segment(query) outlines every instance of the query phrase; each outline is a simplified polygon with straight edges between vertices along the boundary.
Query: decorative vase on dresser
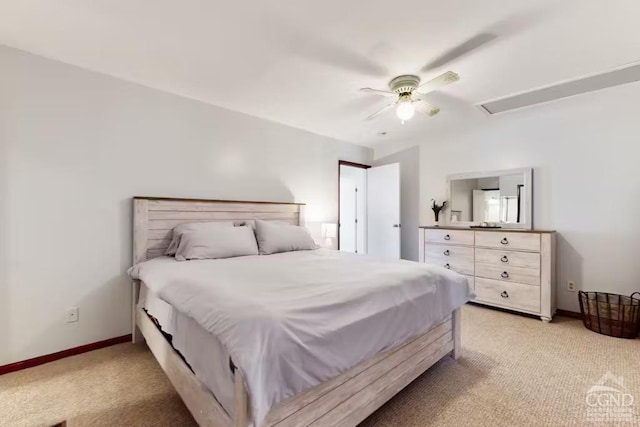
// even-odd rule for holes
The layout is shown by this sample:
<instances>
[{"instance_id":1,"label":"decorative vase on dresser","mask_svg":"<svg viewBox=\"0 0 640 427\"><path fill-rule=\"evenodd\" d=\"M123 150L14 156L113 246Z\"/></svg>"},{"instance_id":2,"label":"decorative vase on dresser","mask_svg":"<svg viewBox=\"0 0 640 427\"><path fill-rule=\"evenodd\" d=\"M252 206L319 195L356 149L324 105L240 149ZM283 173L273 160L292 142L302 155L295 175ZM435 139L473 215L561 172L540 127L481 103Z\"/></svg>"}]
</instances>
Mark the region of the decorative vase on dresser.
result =
<instances>
[{"instance_id":1,"label":"decorative vase on dresser","mask_svg":"<svg viewBox=\"0 0 640 427\"><path fill-rule=\"evenodd\" d=\"M455 271L468 277L470 285L475 290L476 296L474 302L538 316L545 322L550 322L556 310L555 253L556 236L554 231L511 229L490 229L482 230L460 227L420 227L420 261L441 266Z\"/></svg>"}]
</instances>

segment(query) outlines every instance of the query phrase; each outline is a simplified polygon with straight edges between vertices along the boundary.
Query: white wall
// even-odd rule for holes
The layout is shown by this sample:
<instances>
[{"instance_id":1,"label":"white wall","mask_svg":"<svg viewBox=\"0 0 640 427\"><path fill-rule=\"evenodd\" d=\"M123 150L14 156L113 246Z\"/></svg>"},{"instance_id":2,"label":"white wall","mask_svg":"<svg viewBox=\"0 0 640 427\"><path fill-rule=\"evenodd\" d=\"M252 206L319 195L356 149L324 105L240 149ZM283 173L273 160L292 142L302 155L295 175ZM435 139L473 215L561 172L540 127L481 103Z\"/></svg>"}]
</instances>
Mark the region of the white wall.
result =
<instances>
[{"instance_id":1,"label":"white wall","mask_svg":"<svg viewBox=\"0 0 640 427\"><path fill-rule=\"evenodd\" d=\"M534 207L534 227L559 231L558 246L559 308L578 312L577 293L566 291L566 280L575 280L579 288L628 294L640 289L640 268L637 260L640 253L640 128L638 101L640 97L640 83L634 83L493 117L485 117L478 113L468 112L452 118L451 125L434 125L432 131L422 136L420 143L420 174L421 220L423 224L433 223L433 216L427 205L430 198L444 198L446 175L457 173L526 167L534 167L533 203ZM388 146L375 152L387 153L393 148ZM397 146L406 147L412 141L401 141Z\"/></svg>"},{"instance_id":2,"label":"white wall","mask_svg":"<svg viewBox=\"0 0 640 427\"><path fill-rule=\"evenodd\" d=\"M414 147L382 158L376 159L371 165L378 166L394 163L400 163L401 207L401 258L404 259L418 261L419 254L418 247L418 234L420 205L419 170L419 162L420 156L418 147Z\"/></svg>"},{"instance_id":3,"label":"white wall","mask_svg":"<svg viewBox=\"0 0 640 427\"><path fill-rule=\"evenodd\" d=\"M518 174L514 175L502 175L499 177L499 181L500 197L517 197L518 191L518 185L524 185L524 178L523 174ZM524 195L524 190L523 188L522 196Z\"/></svg>"},{"instance_id":4,"label":"white wall","mask_svg":"<svg viewBox=\"0 0 640 427\"><path fill-rule=\"evenodd\" d=\"M462 179L458 180L452 180L451 183L450 200L447 201L449 205L444 211L440 213L439 220L443 223L449 222L453 211L459 211L458 221L473 221L473 190L479 189L478 179ZM438 200L438 204L442 204L442 200Z\"/></svg>"},{"instance_id":5,"label":"white wall","mask_svg":"<svg viewBox=\"0 0 640 427\"><path fill-rule=\"evenodd\" d=\"M478 184L477 189L488 190L492 190L499 189L499 177L487 177L483 178L478 178Z\"/></svg>"},{"instance_id":6,"label":"white wall","mask_svg":"<svg viewBox=\"0 0 640 427\"><path fill-rule=\"evenodd\" d=\"M337 222L338 159L367 163L371 161L371 150L129 83L0 46L0 344L0 365L130 333L130 286L125 272L131 261L131 197L135 195L306 202L309 222ZM64 324L65 309L74 306L80 307L79 324Z\"/></svg>"}]
</instances>

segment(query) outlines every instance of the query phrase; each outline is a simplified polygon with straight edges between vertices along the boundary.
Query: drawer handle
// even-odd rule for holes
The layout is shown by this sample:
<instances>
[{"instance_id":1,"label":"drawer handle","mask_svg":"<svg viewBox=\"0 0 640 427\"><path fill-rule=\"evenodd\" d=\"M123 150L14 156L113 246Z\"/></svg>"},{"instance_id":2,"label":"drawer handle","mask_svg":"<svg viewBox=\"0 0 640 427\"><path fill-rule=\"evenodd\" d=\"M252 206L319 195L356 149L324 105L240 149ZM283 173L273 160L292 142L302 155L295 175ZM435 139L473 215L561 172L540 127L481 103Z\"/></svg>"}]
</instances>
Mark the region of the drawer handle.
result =
<instances>
[{"instance_id":1,"label":"drawer handle","mask_svg":"<svg viewBox=\"0 0 640 427\"><path fill-rule=\"evenodd\" d=\"M445 256L449 256L450 255L450 251L448 249L443 252L443 253Z\"/></svg>"},{"instance_id":2,"label":"drawer handle","mask_svg":"<svg viewBox=\"0 0 640 427\"><path fill-rule=\"evenodd\" d=\"M501 297L504 298L509 298L509 293L508 295L507 291L503 291L501 294Z\"/></svg>"},{"instance_id":3,"label":"drawer handle","mask_svg":"<svg viewBox=\"0 0 640 427\"><path fill-rule=\"evenodd\" d=\"M508 245L509 243L507 238L505 237L499 242L504 245Z\"/></svg>"},{"instance_id":4,"label":"drawer handle","mask_svg":"<svg viewBox=\"0 0 640 427\"><path fill-rule=\"evenodd\" d=\"M505 272L501 273L501 277L504 278L508 278L509 276L508 272L504 271Z\"/></svg>"},{"instance_id":5,"label":"drawer handle","mask_svg":"<svg viewBox=\"0 0 640 427\"><path fill-rule=\"evenodd\" d=\"M447 233L444 237L444 240L448 240L447 241L451 239L450 235L448 234Z\"/></svg>"},{"instance_id":6,"label":"drawer handle","mask_svg":"<svg viewBox=\"0 0 640 427\"><path fill-rule=\"evenodd\" d=\"M508 263L508 257L505 255L501 257L501 261L505 263Z\"/></svg>"},{"instance_id":7,"label":"drawer handle","mask_svg":"<svg viewBox=\"0 0 640 427\"><path fill-rule=\"evenodd\" d=\"M450 264L448 263L447 262L444 266L444 268L449 269L450 269Z\"/></svg>"}]
</instances>

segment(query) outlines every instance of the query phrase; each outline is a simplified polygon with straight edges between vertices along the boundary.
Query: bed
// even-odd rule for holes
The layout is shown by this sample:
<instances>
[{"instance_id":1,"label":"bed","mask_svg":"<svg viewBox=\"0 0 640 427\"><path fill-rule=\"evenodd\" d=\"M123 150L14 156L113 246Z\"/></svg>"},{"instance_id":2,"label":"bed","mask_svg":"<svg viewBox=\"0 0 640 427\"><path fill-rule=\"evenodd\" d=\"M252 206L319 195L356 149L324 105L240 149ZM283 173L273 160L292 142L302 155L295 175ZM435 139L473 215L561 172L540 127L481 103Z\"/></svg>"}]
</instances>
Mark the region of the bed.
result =
<instances>
[{"instance_id":1,"label":"bed","mask_svg":"<svg viewBox=\"0 0 640 427\"><path fill-rule=\"evenodd\" d=\"M427 331L410 337L399 344L372 355L334 376L283 399L269 409L267 414L256 419L252 410L251 391L242 369L239 369L230 353L218 339L189 316L164 301L149 283L136 279L133 288L132 322L134 342L143 338L199 425L204 426L315 426L357 425L440 359L448 355L458 359L460 355L460 304L437 318ZM257 219L286 222L296 225L304 225L304 204L284 203L228 201L137 197L133 199L134 209L133 240L133 265L148 261L162 265L174 262L163 257L174 226L187 222L210 221L231 221L249 224ZM335 254L318 252L315 257L326 265ZM252 261L258 266L267 259L263 256ZM304 262L310 254L282 256L299 256Z\"/></svg>"}]
</instances>

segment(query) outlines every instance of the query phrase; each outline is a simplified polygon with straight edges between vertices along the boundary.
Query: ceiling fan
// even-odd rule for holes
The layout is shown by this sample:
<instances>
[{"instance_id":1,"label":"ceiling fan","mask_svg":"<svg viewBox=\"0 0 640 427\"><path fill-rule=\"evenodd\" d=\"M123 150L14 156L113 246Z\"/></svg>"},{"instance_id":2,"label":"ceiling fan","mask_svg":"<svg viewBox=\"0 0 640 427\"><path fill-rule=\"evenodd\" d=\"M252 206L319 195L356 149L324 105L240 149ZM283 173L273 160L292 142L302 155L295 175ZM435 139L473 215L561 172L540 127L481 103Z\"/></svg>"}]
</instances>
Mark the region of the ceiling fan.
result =
<instances>
[{"instance_id":1,"label":"ceiling fan","mask_svg":"<svg viewBox=\"0 0 640 427\"><path fill-rule=\"evenodd\" d=\"M360 88L361 91L387 97L397 98L396 101L383 107L366 118L366 120L371 120L386 111L396 107L396 114L402 122L411 119L414 115L416 110L426 114L431 117L437 114L441 110L437 107L432 105L425 100L423 96L442 87L460 80L458 74L448 71L421 85L421 78L415 75L401 75L396 77L389 82L389 91L381 90L370 88Z\"/></svg>"}]
</instances>

